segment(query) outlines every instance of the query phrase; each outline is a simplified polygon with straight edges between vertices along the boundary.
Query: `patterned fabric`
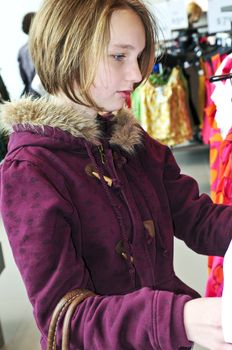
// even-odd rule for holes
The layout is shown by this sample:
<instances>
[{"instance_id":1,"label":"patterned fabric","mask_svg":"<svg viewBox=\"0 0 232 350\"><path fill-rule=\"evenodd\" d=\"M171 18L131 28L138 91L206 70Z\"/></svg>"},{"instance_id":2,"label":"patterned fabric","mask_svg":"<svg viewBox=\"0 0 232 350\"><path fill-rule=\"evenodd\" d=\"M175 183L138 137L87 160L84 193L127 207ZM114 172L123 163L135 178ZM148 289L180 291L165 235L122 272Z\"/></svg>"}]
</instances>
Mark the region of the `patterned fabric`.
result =
<instances>
[{"instance_id":1,"label":"patterned fabric","mask_svg":"<svg viewBox=\"0 0 232 350\"><path fill-rule=\"evenodd\" d=\"M132 104L136 115L139 115L139 119L142 126L152 137L164 144L170 146L182 143L192 138L192 130L186 92L187 88L186 81L179 68L173 68L170 76L166 84L158 84L150 79L141 87L132 100ZM140 106L138 103L138 93L140 96Z\"/></svg>"},{"instance_id":2,"label":"patterned fabric","mask_svg":"<svg viewBox=\"0 0 232 350\"><path fill-rule=\"evenodd\" d=\"M231 128L226 138L223 142L221 146L220 153L220 161L221 159L220 165L219 180L216 195L215 202L228 205L232 205L232 128Z\"/></svg>"},{"instance_id":3,"label":"patterned fabric","mask_svg":"<svg viewBox=\"0 0 232 350\"><path fill-rule=\"evenodd\" d=\"M224 89L225 82L221 81L216 87L212 95L213 100L217 106L217 111L216 106L212 108L214 117L213 125L219 125L220 129L218 128L212 129L212 135L210 139L210 169L211 195L212 199L215 203L222 204L232 205L232 128L228 133L228 124L227 127L227 135L225 139L223 139L223 130L224 124L222 119L223 115L219 110L220 99L222 99L225 94ZM222 296L223 288L223 257L211 256L208 259L208 265L209 275L206 288L206 296L214 297L218 297ZM223 60L223 61L216 73L217 75L221 74L225 74L231 71L232 65L231 54ZM224 103L224 113L225 115L227 110L231 111L231 100L229 99L226 106ZM230 85L228 84L228 88L230 89ZM231 115L228 112L228 117ZM231 91L231 97L232 95L232 87ZM218 92L216 94L216 88Z\"/></svg>"},{"instance_id":4,"label":"patterned fabric","mask_svg":"<svg viewBox=\"0 0 232 350\"><path fill-rule=\"evenodd\" d=\"M218 181L217 188L214 199L215 203L222 204L232 205L232 128L227 137L221 144L219 151L219 157L220 161ZM223 289L223 258L215 256L210 256L208 260L209 275L207 283L206 296L221 296Z\"/></svg>"},{"instance_id":5,"label":"patterned fabric","mask_svg":"<svg viewBox=\"0 0 232 350\"><path fill-rule=\"evenodd\" d=\"M216 203L216 193L218 185L219 179L219 171L218 171L220 167L220 147L222 143L222 137L219 129L215 127L215 129L212 129L213 133L213 134L210 139L210 184L211 196L212 200ZM215 124L213 125L216 125L216 121Z\"/></svg>"},{"instance_id":6,"label":"patterned fabric","mask_svg":"<svg viewBox=\"0 0 232 350\"><path fill-rule=\"evenodd\" d=\"M222 59L220 55L221 54L217 54L211 58L211 62L206 61L204 64L205 78L206 76L205 83L205 112L202 131L202 137L203 141L206 145L210 143L210 139L218 129L214 119L216 111L216 107L212 100L211 101L211 96L214 90L214 85L209 82L209 80L210 76L214 75L216 71L219 67L221 63Z\"/></svg>"}]
</instances>

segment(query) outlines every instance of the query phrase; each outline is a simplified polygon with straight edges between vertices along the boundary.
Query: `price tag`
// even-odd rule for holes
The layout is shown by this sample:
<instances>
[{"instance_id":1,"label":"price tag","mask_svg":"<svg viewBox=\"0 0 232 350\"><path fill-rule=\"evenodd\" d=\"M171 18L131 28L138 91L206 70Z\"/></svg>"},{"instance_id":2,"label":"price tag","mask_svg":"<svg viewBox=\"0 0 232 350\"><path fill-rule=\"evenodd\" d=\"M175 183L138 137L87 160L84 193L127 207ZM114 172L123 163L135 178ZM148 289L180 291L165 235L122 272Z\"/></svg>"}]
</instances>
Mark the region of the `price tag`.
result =
<instances>
[{"instance_id":1,"label":"price tag","mask_svg":"<svg viewBox=\"0 0 232 350\"><path fill-rule=\"evenodd\" d=\"M232 15L232 11L226 12L223 11L223 9L232 5L232 4L231 0L208 0L208 29L209 33L221 32L226 31L231 31Z\"/></svg>"},{"instance_id":2,"label":"price tag","mask_svg":"<svg viewBox=\"0 0 232 350\"><path fill-rule=\"evenodd\" d=\"M186 5L184 0L173 0L167 2L169 10L168 9L167 16L169 11L170 12L171 20L171 29L174 30L186 28L188 28L188 22Z\"/></svg>"}]
</instances>

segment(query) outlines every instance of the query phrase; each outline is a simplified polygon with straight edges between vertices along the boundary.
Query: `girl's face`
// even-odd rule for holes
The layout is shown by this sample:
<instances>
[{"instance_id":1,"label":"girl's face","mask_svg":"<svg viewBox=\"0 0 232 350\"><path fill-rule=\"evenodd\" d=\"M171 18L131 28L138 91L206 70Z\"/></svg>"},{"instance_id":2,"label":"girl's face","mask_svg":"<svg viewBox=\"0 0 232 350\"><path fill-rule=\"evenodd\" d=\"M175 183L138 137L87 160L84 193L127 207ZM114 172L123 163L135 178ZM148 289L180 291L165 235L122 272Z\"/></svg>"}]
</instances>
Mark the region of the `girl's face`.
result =
<instances>
[{"instance_id":1,"label":"girl's face","mask_svg":"<svg viewBox=\"0 0 232 350\"><path fill-rule=\"evenodd\" d=\"M133 90L134 84L140 82L142 78L138 62L140 56L145 47L145 32L143 24L140 18L133 10L127 9L114 11L110 23L110 41L108 47L107 57L102 58L96 72L96 76L93 84L90 89L90 92L94 100L103 111L109 112L116 111L122 108L127 98Z\"/></svg>"}]
</instances>

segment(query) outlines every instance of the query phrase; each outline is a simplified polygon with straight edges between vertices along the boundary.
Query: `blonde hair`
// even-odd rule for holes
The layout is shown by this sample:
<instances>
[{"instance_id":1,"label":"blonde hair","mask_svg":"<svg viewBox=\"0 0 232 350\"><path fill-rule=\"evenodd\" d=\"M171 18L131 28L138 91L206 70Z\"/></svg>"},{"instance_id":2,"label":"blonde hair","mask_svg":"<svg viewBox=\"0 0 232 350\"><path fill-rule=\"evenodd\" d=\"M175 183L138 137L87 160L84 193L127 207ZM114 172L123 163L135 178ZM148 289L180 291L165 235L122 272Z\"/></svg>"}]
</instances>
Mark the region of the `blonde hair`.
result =
<instances>
[{"instance_id":1,"label":"blonde hair","mask_svg":"<svg viewBox=\"0 0 232 350\"><path fill-rule=\"evenodd\" d=\"M155 44L157 37L157 31L156 22L154 18L141 0L45 0L34 18L30 33L29 41L31 54L35 65L36 70L46 91L51 94L54 95L61 91L70 99L77 103L98 108L89 94L90 87L94 80L97 67L102 56L106 51L109 43L110 31L110 21L112 13L116 10L128 8L133 10L140 18L144 26L146 38L146 46L139 60L143 80L148 77L154 64ZM77 86L79 94L75 92Z\"/></svg>"}]
</instances>

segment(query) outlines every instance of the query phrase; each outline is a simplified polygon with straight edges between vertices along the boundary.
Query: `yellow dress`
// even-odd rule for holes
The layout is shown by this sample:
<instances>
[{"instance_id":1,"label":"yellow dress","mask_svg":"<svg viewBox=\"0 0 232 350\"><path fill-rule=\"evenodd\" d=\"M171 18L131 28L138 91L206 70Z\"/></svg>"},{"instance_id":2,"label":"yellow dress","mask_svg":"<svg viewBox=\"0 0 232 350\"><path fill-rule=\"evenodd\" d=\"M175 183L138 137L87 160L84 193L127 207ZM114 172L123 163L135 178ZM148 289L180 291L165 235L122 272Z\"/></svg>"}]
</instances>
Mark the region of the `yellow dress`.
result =
<instances>
[{"instance_id":1,"label":"yellow dress","mask_svg":"<svg viewBox=\"0 0 232 350\"><path fill-rule=\"evenodd\" d=\"M140 122L143 128L154 138L164 144L171 146L182 143L188 140L192 139L192 129L186 91L187 87L186 82L181 72L181 68L173 68L166 84L162 85L152 84L150 79L139 89L140 99Z\"/></svg>"}]
</instances>

